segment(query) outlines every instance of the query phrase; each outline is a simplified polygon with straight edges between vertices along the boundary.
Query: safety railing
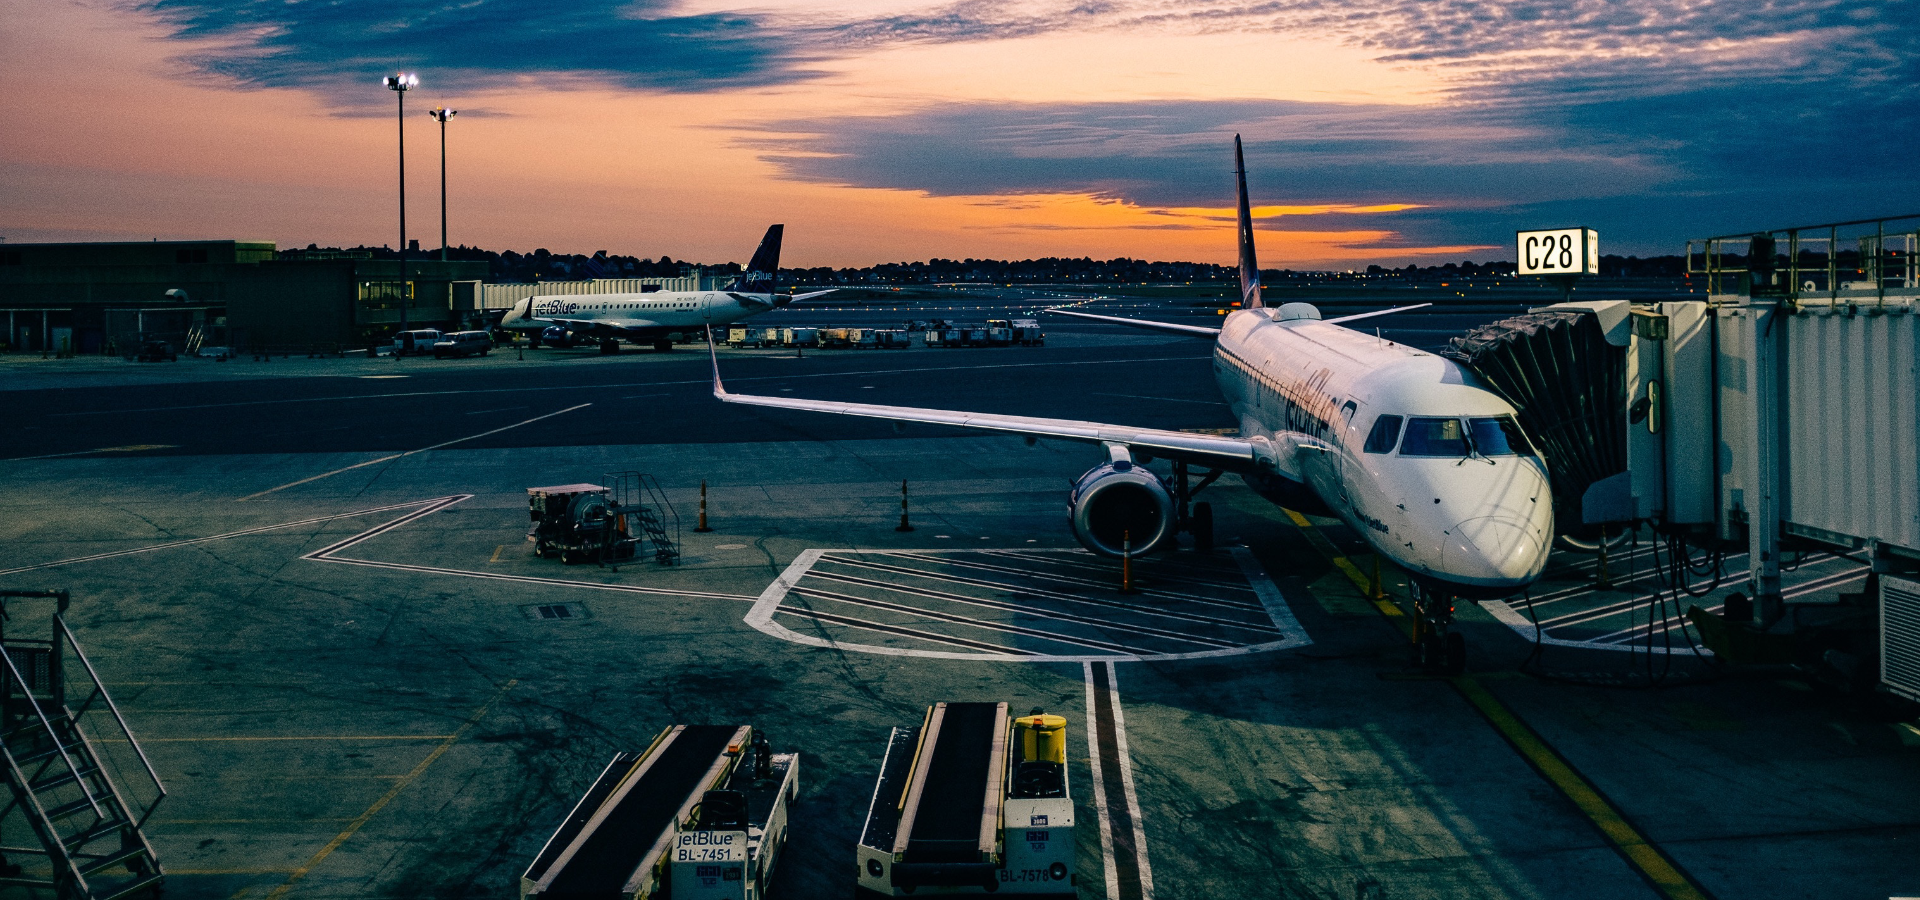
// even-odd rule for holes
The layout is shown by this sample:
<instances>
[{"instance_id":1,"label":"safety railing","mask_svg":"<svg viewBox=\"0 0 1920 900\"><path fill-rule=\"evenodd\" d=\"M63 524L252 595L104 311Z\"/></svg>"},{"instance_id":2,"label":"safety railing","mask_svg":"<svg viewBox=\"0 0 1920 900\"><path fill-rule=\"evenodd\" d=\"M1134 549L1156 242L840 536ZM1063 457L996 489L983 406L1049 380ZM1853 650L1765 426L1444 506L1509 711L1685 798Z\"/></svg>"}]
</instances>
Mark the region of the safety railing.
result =
<instances>
[{"instance_id":1,"label":"safety railing","mask_svg":"<svg viewBox=\"0 0 1920 900\"><path fill-rule=\"evenodd\" d=\"M56 642L64 643L85 672L90 688L78 706L68 706L75 729L82 734L82 720L98 701L103 706L105 715L96 715L96 720L104 720L117 734L108 748L94 747L102 763L113 768L109 782L117 799L138 827L142 827L168 793L150 759L138 742L103 682L61 616L55 615ZM122 783L130 787L136 783L153 785L152 801L129 805L127 792L121 790ZM146 779L138 780L126 777L122 747L130 749ZM68 669L66 695L69 700L77 695L71 678L75 673Z\"/></svg>"},{"instance_id":2,"label":"safety railing","mask_svg":"<svg viewBox=\"0 0 1920 900\"><path fill-rule=\"evenodd\" d=\"M1778 298L1794 305L1884 305L1889 294L1912 296L1920 287L1920 213L1721 236L1687 241L1687 274L1705 276L1707 294Z\"/></svg>"}]
</instances>

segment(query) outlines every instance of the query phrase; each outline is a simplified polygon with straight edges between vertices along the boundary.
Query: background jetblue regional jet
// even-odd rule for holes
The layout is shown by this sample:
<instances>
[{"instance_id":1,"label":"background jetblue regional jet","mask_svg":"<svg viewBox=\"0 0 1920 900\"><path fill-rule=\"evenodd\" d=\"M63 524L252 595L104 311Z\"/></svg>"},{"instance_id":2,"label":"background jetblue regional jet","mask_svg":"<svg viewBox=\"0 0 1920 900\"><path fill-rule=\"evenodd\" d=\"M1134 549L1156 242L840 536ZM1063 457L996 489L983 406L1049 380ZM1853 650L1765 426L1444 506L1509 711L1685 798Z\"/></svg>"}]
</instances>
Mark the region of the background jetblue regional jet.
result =
<instances>
[{"instance_id":1,"label":"background jetblue regional jet","mask_svg":"<svg viewBox=\"0 0 1920 900\"><path fill-rule=\"evenodd\" d=\"M1059 310L1061 314L1214 339L1216 380L1240 425L1240 436L1214 436L1077 421L736 394L724 390L715 359L714 396L730 403L974 428L1102 444L1107 459L1078 478L1068 499L1070 524L1081 543L1097 555L1138 554L1171 544L1178 531L1189 531L1203 547L1211 543L1211 509L1205 502L1187 511L1191 495L1228 471L1269 499L1291 509L1339 517L1382 556L1411 575L1422 661L1437 670L1458 671L1464 666L1464 637L1450 629L1455 598L1504 597L1532 583L1544 568L1555 523L1547 472L1517 423L1516 410L1456 362L1344 327L1341 323L1418 307L1403 307L1328 320L1309 304L1263 305L1240 139L1235 136L1241 305L1218 328L1146 321ZM1144 467L1156 456L1173 463L1171 483ZM1189 487L1189 465L1211 470Z\"/></svg>"},{"instance_id":2,"label":"background jetblue regional jet","mask_svg":"<svg viewBox=\"0 0 1920 900\"><path fill-rule=\"evenodd\" d=\"M602 352L615 353L623 340L639 344L651 343L655 350L666 351L684 336L698 335L704 327L726 325L792 302L830 293L832 289L790 296L773 293L784 228L782 224L771 225L743 273L717 291L667 292L535 296L522 299L503 315L500 327L537 334L550 326L561 326L575 335L600 341Z\"/></svg>"}]
</instances>

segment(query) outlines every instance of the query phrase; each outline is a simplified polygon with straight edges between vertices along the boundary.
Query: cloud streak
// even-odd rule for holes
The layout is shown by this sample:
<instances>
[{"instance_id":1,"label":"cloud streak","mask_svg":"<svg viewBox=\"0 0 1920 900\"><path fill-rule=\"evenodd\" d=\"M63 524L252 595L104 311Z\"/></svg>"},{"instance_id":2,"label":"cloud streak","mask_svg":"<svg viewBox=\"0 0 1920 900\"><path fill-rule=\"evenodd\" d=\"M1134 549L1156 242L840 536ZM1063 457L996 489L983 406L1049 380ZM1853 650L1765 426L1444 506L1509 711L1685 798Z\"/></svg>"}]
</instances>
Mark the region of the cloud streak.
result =
<instances>
[{"instance_id":1,"label":"cloud streak","mask_svg":"<svg viewBox=\"0 0 1920 900\"><path fill-rule=\"evenodd\" d=\"M137 8L166 25L174 38L206 47L181 58L195 72L249 86L310 88L346 96L361 92L369 73L385 73L404 68L460 78L480 88L518 79L533 88L565 87L570 79L589 84L669 91L747 87L807 78L807 56L798 52L761 16L746 14L674 15L671 0L592 0L557 4L546 0L474 0L413 5L363 0L273 3L238 0L154 0Z\"/></svg>"}]
</instances>

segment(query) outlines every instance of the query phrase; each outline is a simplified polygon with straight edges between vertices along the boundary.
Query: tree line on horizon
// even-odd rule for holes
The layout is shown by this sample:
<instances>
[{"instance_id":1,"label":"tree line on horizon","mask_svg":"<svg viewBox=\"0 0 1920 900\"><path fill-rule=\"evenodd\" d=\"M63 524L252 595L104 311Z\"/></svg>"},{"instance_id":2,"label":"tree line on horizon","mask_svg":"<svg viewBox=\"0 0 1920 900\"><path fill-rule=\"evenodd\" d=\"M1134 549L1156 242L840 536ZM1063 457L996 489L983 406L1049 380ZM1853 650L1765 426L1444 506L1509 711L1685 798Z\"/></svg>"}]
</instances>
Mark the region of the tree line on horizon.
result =
<instances>
[{"instance_id":1,"label":"tree line on horizon","mask_svg":"<svg viewBox=\"0 0 1920 900\"><path fill-rule=\"evenodd\" d=\"M779 282L812 285L879 285L965 283L1137 283L1228 282L1238 279L1236 267L1194 262L1149 261L1122 257L1108 259L1046 257L1014 261L968 258L886 263L863 267L782 267L777 275ZM713 264L597 252L591 255L554 253L543 247L527 253L512 250L496 251L462 245L447 249L448 261L487 262L490 283L525 283L613 278L668 278L684 276L694 269L721 275L739 274L742 266L735 262ZM1375 264L1353 270L1262 269L1263 282L1359 278L1412 280L1512 276L1517 268L1513 261L1462 262L1423 266L1385 267ZM1600 262L1601 277L1670 278L1686 274L1684 256L1640 257L1603 255ZM307 249L280 251L285 259L311 252L365 253L371 259L398 259L399 253L388 246L323 249L311 244ZM410 251L412 258L438 259L438 249Z\"/></svg>"}]
</instances>

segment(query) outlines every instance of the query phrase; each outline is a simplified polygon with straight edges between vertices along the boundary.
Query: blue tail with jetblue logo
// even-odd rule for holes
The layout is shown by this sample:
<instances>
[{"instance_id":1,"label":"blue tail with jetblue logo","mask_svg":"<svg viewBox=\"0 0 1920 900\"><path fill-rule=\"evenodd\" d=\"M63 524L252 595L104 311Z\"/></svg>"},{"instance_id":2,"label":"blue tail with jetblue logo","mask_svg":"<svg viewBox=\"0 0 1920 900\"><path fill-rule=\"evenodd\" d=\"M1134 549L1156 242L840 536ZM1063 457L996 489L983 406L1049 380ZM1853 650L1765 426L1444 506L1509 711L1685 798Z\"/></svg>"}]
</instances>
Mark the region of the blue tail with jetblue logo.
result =
<instances>
[{"instance_id":1,"label":"blue tail with jetblue logo","mask_svg":"<svg viewBox=\"0 0 1920 900\"><path fill-rule=\"evenodd\" d=\"M743 273L728 283L724 290L746 293L772 294L774 290L774 282L778 266L784 227L782 223L770 226Z\"/></svg>"}]
</instances>

